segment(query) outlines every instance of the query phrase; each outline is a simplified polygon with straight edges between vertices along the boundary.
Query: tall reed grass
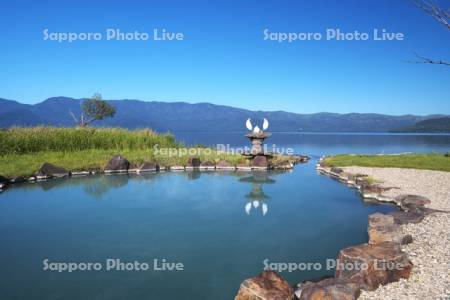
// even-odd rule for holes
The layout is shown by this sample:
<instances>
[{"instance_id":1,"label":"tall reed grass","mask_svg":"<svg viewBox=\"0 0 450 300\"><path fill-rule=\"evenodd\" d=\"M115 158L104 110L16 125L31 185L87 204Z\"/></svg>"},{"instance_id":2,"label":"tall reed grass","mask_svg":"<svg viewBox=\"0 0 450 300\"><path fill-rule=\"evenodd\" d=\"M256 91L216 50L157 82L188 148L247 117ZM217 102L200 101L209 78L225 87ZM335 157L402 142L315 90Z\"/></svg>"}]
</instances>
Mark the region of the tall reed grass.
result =
<instances>
[{"instance_id":1,"label":"tall reed grass","mask_svg":"<svg viewBox=\"0 0 450 300\"><path fill-rule=\"evenodd\" d=\"M13 154L25 154L48 151L69 152L73 152L85 150L117 150L117 151L130 149L137 150L150 150L156 145L161 148L166 147L182 147L175 140L174 136L170 134L158 134L149 129L131 130L116 128L66 128L44 127L36 127L32 128L13 128L0 130L0 155Z\"/></svg>"}]
</instances>

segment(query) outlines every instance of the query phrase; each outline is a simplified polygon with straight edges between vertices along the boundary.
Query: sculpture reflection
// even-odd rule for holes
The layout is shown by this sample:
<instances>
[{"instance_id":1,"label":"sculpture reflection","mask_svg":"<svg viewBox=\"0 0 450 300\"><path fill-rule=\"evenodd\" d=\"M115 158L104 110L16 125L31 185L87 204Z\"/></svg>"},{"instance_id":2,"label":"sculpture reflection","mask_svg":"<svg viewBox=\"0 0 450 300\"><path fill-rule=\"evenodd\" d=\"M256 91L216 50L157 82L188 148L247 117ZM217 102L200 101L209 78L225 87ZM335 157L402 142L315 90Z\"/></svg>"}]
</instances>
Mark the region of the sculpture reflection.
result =
<instances>
[{"instance_id":1,"label":"sculpture reflection","mask_svg":"<svg viewBox=\"0 0 450 300\"><path fill-rule=\"evenodd\" d=\"M272 184L276 182L275 180L269 177L269 173L265 171L261 172L253 172L251 176L244 177L239 179L240 182L251 183L252 186L251 190L245 197L247 200L244 209L248 216L252 210L260 210L263 216L267 214L268 210L268 205L266 202L271 198L263 192L263 184Z\"/></svg>"}]
</instances>

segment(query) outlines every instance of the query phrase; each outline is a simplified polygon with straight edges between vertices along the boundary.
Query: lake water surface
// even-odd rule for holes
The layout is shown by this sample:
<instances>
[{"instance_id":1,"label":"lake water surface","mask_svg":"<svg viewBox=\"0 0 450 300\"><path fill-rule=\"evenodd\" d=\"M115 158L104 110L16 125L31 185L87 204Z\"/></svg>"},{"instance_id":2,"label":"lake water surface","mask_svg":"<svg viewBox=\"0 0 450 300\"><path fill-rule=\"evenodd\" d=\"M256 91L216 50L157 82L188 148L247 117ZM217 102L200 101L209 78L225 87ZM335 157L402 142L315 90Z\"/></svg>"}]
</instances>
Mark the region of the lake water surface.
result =
<instances>
[{"instance_id":1,"label":"lake water surface","mask_svg":"<svg viewBox=\"0 0 450 300\"><path fill-rule=\"evenodd\" d=\"M394 210L393 206L364 203L355 191L315 172L316 159L324 154L345 153L377 153L450 151L450 136L307 134L276 133L267 141L281 147L292 147L295 152L312 156L312 162L299 165L291 172L175 172L154 174L97 176L19 185L0 194L0 299L233 299L242 280L255 275L263 269L265 259L271 262L317 262L325 265L326 259L334 259L341 248L367 241L367 216L374 212L388 212ZM124 262L145 262L153 266L154 259L184 264L184 271L105 271L105 259L116 258ZM197 133L180 133L176 135L188 144L205 144L228 143L233 146L246 145L246 140L238 133L213 134ZM101 262L103 271L52 272L42 270L45 258L52 262ZM292 284L303 280L332 274L333 270L281 273Z\"/></svg>"}]
</instances>

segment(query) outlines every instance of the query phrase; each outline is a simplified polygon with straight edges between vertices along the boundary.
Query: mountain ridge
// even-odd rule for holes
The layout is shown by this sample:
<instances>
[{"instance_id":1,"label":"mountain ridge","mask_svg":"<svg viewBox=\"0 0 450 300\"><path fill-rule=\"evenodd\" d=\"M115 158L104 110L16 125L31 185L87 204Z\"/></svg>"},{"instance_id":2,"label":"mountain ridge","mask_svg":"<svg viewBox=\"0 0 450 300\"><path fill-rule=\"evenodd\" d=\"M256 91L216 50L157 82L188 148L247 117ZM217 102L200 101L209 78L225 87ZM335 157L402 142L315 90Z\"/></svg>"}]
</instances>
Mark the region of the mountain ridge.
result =
<instances>
[{"instance_id":1,"label":"mountain ridge","mask_svg":"<svg viewBox=\"0 0 450 300\"><path fill-rule=\"evenodd\" d=\"M114 118L102 120L93 125L98 126L110 126L130 128L136 128L149 127L161 132L170 131L208 131L212 132L242 130L246 119L251 118L256 122L260 122L264 118L269 119L272 131L363 132L387 132L414 125L418 122L433 118L446 117L446 115L434 115L420 116L408 114L396 116L373 113L349 113L343 114L328 112L323 112L308 114L300 114L281 110L275 111L256 111L224 105L218 105L206 102L195 103L181 102L143 101L136 99L124 99L120 100L106 100L116 108L117 112ZM79 115L81 111L81 104L83 100L62 96L48 98L40 103L32 104L24 104L14 100L0 98L0 127L45 125L66 127L75 125L69 112Z\"/></svg>"},{"instance_id":2,"label":"mountain ridge","mask_svg":"<svg viewBox=\"0 0 450 300\"><path fill-rule=\"evenodd\" d=\"M443 133L450 132L450 117L441 117L437 118L433 118L420 121L412 125L401 128L393 131L394 132L421 132L428 133L426 132L435 133Z\"/></svg>"}]
</instances>

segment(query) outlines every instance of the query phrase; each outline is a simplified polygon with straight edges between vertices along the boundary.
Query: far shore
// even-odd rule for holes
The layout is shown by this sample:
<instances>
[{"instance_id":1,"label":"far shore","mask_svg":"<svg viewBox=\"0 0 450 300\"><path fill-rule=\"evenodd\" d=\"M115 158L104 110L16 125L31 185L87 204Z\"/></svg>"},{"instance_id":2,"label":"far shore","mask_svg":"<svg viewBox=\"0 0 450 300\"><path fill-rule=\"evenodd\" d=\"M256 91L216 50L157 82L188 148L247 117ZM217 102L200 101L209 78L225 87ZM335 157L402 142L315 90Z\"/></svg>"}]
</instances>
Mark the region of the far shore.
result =
<instances>
[{"instance_id":1,"label":"far shore","mask_svg":"<svg viewBox=\"0 0 450 300\"><path fill-rule=\"evenodd\" d=\"M450 172L450 153L406 153L404 154L390 154L370 155L348 154L338 155L327 157L323 160L324 164L329 166L340 167L354 166L367 167L401 168L416 169L430 170L445 171Z\"/></svg>"}]
</instances>

